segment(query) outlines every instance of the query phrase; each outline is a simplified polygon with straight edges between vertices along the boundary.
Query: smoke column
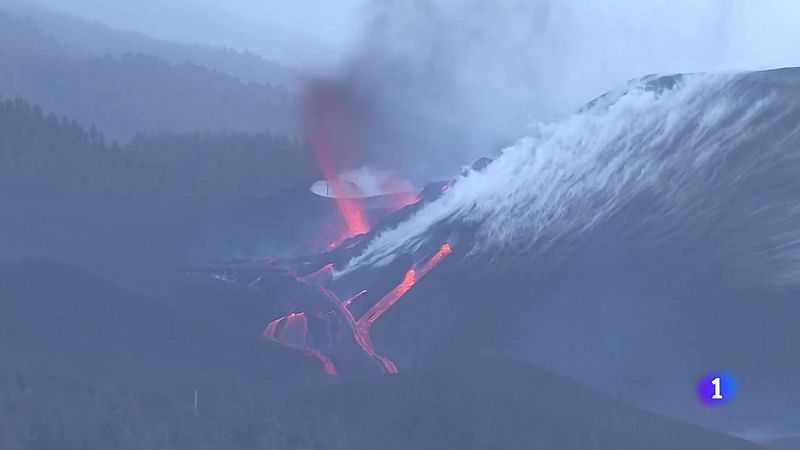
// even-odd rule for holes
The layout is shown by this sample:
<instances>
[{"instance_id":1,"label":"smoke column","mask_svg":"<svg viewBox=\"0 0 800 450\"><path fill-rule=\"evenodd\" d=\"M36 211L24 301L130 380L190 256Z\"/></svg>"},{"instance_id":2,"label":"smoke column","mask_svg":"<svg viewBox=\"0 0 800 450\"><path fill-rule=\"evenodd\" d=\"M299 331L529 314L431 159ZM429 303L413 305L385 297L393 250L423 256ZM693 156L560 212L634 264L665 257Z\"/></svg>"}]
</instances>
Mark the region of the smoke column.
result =
<instances>
[{"instance_id":1,"label":"smoke column","mask_svg":"<svg viewBox=\"0 0 800 450\"><path fill-rule=\"evenodd\" d=\"M531 122L559 120L604 92L645 75L783 67L800 63L800 36L793 29L800 20L800 10L792 0L749 2L728 0L652 2L628 1L600 2L589 0L466 0L373 1L365 9L365 26L359 43L338 73L328 74L327 79L351 105L362 131L358 157L361 164L400 170L404 176L418 183L457 175L461 166L481 156L493 156L526 133Z\"/></svg>"}]
</instances>

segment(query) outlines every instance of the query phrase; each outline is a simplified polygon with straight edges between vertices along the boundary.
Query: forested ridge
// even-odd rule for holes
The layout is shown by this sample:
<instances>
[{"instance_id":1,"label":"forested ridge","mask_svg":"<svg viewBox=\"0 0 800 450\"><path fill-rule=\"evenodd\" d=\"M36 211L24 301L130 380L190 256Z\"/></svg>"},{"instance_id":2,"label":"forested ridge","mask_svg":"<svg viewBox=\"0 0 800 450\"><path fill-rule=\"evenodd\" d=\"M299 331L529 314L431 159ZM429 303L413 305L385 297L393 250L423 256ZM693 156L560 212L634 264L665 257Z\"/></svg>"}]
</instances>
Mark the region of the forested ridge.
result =
<instances>
[{"instance_id":1,"label":"forested ridge","mask_svg":"<svg viewBox=\"0 0 800 450\"><path fill-rule=\"evenodd\" d=\"M165 189L176 197L193 198L252 198L282 189L315 176L316 172L308 149L295 139L279 135L240 132L227 134L199 133L180 134L164 133L149 135L138 135L122 149L126 157L132 161L156 167L168 174Z\"/></svg>"},{"instance_id":2,"label":"forested ridge","mask_svg":"<svg viewBox=\"0 0 800 450\"><path fill-rule=\"evenodd\" d=\"M313 174L308 154L303 145L295 140L265 133L244 133L218 134L203 132L176 134L137 135L130 143L120 145L107 139L93 127L87 130L76 121L46 113L39 107L19 98L0 99L0 175L4 180L54 188L107 193L143 194L195 199L217 199L261 196L289 186Z\"/></svg>"},{"instance_id":3,"label":"forested ridge","mask_svg":"<svg viewBox=\"0 0 800 450\"><path fill-rule=\"evenodd\" d=\"M9 13L14 16L24 18L22 22L40 34L45 33L60 42L80 52L81 56L121 56L125 54L145 54L161 58L173 64L189 63L206 67L213 71L226 73L244 82L255 82L266 85L273 85L293 89L298 86L298 73L292 68L249 51L215 47L206 44L165 41L132 31L116 29L98 22L87 20L69 15L44 10L34 5L21 5L13 0L0 0L0 8L6 7Z\"/></svg>"},{"instance_id":4,"label":"forested ridge","mask_svg":"<svg viewBox=\"0 0 800 450\"><path fill-rule=\"evenodd\" d=\"M297 131L295 122L297 101L294 94L284 87L243 81L231 75L188 62L174 63L156 56L134 53L98 55L74 46L65 45L31 21L17 18L0 11L0 94L8 97L19 96L57 114L75 118L83 124L93 124L108 137L125 141L138 133L175 132L247 132L295 135Z\"/></svg>"},{"instance_id":5,"label":"forested ridge","mask_svg":"<svg viewBox=\"0 0 800 450\"><path fill-rule=\"evenodd\" d=\"M106 192L155 193L166 178L166 174L152 166L134 162L124 157L116 143L108 144L103 136L92 129L86 132L76 121L58 117L52 114L45 115L40 107L31 105L25 101L17 98L0 100L0 173L8 180L50 187Z\"/></svg>"}]
</instances>

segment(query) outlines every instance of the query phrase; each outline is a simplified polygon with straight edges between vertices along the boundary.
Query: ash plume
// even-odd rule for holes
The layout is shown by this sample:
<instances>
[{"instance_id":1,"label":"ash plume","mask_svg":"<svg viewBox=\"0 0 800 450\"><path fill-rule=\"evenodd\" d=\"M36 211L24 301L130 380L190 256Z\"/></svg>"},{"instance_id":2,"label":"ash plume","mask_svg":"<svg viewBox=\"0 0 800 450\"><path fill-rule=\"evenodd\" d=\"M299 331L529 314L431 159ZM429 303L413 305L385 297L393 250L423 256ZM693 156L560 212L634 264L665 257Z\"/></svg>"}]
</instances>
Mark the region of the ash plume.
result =
<instances>
[{"instance_id":1,"label":"ash plume","mask_svg":"<svg viewBox=\"0 0 800 450\"><path fill-rule=\"evenodd\" d=\"M680 0L668 3L569 1L549 0L523 1L514 0L488 1L419 0L370 2L364 9L365 23L359 43L337 73L328 73L309 84L309 96L334 94L352 114L354 148L347 149L348 171L363 165L394 169L418 183L457 175L460 167L481 156L493 156L526 132L531 123L561 119L586 102L627 81L652 73L682 73L742 69L761 69L787 66L799 60L800 39L790 32L800 13L786 0L770 0L759 4L718 0L703 2Z\"/></svg>"}]
</instances>

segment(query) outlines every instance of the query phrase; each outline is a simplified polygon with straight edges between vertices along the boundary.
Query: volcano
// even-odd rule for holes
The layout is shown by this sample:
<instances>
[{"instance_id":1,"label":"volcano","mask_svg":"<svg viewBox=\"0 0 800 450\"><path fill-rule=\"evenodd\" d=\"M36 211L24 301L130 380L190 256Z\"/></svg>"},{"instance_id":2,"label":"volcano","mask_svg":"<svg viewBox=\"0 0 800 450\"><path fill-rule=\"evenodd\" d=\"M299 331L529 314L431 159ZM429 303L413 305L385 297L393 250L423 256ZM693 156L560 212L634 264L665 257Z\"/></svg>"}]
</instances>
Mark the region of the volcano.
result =
<instances>
[{"instance_id":1,"label":"volcano","mask_svg":"<svg viewBox=\"0 0 800 450\"><path fill-rule=\"evenodd\" d=\"M348 361L354 358L369 361L366 365L382 373L398 373L398 367L393 361L376 350L370 331L374 324L408 293L421 280L451 255L458 238L455 228L448 228L432 235L430 241L404 256L403 263L390 265L376 273L338 274L376 236L407 219L429 202L434 201L450 187L450 182L431 183L416 197L414 202L386 216L369 230L348 238L328 251L287 259L240 262L235 266L203 269L195 272L263 292L281 292L271 281L281 277L293 280L295 293L288 293L284 301L292 309L288 313L269 322L262 333L265 338L306 354L318 360L323 371L330 376L339 375L337 360ZM341 195L335 200L340 213L345 217L352 212L351 208L359 208L358 216L362 218L361 207L366 200L362 198L348 198L351 202L347 208L341 209ZM378 197L368 199L375 203L379 201Z\"/></svg>"},{"instance_id":2,"label":"volcano","mask_svg":"<svg viewBox=\"0 0 800 450\"><path fill-rule=\"evenodd\" d=\"M481 159L454 179L429 183L398 205L390 189L338 191L360 209L367 231L353 234L334 195L320 195L313 179L265 199L202 203L99 195L90 202L76 193L37 190L26 197L11 189L0 190L4 249L16 248L32 261L0 263L3 356L11 364L22 361L44 374L30 390L26 376L0 372L0 380L26 396L39 396L42 408L25 412L25 421L54 416L68 430L80 430L87 405L113 404L96 412L96 426L116 411L126 411L132 424L158 436L165 420L177 431L189 424L217 447L257 448L262 437L251 430L277 430L277 447L409 448L506 446L532 448L759 448L727 435L793 443L793 420L800 407L794 377L800 370L796 320L800 315L797 246L800 149L800 69L740 74L649 77L601 97L561 123L541 124L494 159ZM741 394L724 408L708 408L695 399L695 380L715 370L728 370L740 379ZM333 431L315 443L298 439L317 426ZM190 447L177 437L156 437L160 447ZM240 418L219 433L216 419L232 415Z\"/></svg>"},{"instance_id":3,"label":"volcano","mask_svg":"<svg viewBox=\"0 0 800 450\"><path fill-rule=\"evenodd\" d=\"M363 228L348 226L349 235L324 251L267 260L254 259L239 267L223 265L206 272L235 275L226 279L262 293L266 300L282 305L283 315L264 318L263 337L315 359L320 372L333 376L399 372L437 364L452 348L488 350L535 362L639 406L711 425L720 419L698 405L690 386L699 375L724 366L750 381L749 391L721 415L732 423L767 423L776 404L783 411L800 411L799 396L778 395L768 386L793 386L789 374L800 372L794 317L800 315L796 229L800 229L799 182L800 69L739 74L648 77L594 100L562 123L541 125L495 160L481 160L455 180L428 184L412 203ZM290 291L270 284L277 274L292 281ZM347 216L351 209L338 205L339 214Z\"/></svg>"}]
</instances>

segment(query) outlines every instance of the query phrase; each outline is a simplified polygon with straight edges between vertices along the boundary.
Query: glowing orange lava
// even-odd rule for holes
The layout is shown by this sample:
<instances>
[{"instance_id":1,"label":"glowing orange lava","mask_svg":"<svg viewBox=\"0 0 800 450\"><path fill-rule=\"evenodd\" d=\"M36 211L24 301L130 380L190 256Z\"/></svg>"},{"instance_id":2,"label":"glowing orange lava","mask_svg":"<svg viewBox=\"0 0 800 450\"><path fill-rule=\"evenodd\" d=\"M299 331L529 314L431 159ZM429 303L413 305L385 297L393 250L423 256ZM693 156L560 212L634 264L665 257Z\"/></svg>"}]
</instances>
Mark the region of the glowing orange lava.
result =
<instances>
[{"instance_id":1,"label":"glowing orange lava","mask_svg":"<svg viewBox=\"0 0 800 450\"><path fill-rule=\"evenodd\" d=\"M349 306L352 302L365 295L368 291L365 289L366 290L362 290L348 299L343 302L344 306Z\"/></svg>"},{"instance_id":2,"label":"glowing orange lava","mask_svg":"<svg viewBox=\"0 0 800 450\"><path fill-rule=\"evenodd\" d=\"M330 281L329 275L332 269L330 264L314 273L298 280L317 287L333 308L335 314L345 322L355 341L367 357L376 362L382 371L388 373L398 373L397 365L388 358L377 353L370 336L370 327L394 305L422 278L453 252L450 244L443 244L436 253L426 259L416 268L409 268L401 282L379 300L359 319L355 320L348 307L353 301L365 295L367 291L363 290L343 302L325 285ZM305 313L292 313L268 324L264 332L265 337L282 344L302 351L318 359L327 374L332 376L338 373L333 361L311 345L308 334L308 324Z\"/></svg>"},{"instance_id":3,"label":"glowing orange lava","mask_svg":"<svg viewBox=\"0 0 800 450\"><path fill-rule=\"evenodd\" d=\"M425 262L419 270L418 279L424 276L431 270L441 263L446 257L452 253L452 249L449 244L445 243L440 248L427 262Z\"/></svg>"},{"instance_id":4,"label":"glowing orange lava","mask_svg":"<svg viewBox=\"0 0 800 450\"><path fill-rule=\"evenodd\" d=\"M341 237L342 239L351 237L366 233L370 230L366 220L361 206L358 200L349 196L347 192L343 192L339 180L339 173L336 166L332 160L335 156L328 146L324 138L316 136L312 140L312 144L314 148L314 153L319 167L332 192L332 196L342 217L346 226L346 230Z\"/></svg>"},{"instance_id":5,"label":"glowing orange lava","mask_svg":"<svg viewBox=\"0 0 800 450\"><path fill-rule=\"evenodd\" d=\"M302 281L311 284L320 285L324 284L332 278L334 268L332 263L328 263L320 269L316 271L301 278Z\"/></svg>"},{"instance_id":6,"label":"glowing orange lava","mask_svg":"<svg viewBox=\"0 0 800 450\"><path fill-rule=\"evenodd\" d=\"M308 323L304 313L293 313L269 323L263 333L264 337L291 348L294 348L312 356L319 360L326 374L333 376L337 375L337 370L333 362L328 357L318 350L312 347L308 343Z\"/></svg>"},{"instance_id":7,"label":"glowing orange lava","mask_svg":"<svg viewBox=\"0 0 800 450\"><path fill-rule=\"evenodd\" d=\"M373 347L369 333L370 326L376 321L409 291L415 284L431 270L443 261L445 257L452 253L452 249L449 244L443 244L440 248L434 255L424 262L418 270L409 269L400 283L370 308L357 322L357 332L362 335L371 347Z\"/></svg>"},{"instance_id":8,"label":"glowing orange lava","mask_svg":"<svg viewBox=\"0 0 800 450\"><path fill-rule=\"evenodd\" d=\"M393 289L368 310L366 314L359 319L357 323L359 329L368 330L371 325L400 299L404 295L411 289L417 280L413 269L409 269L406 273L402 281Z\"/></svg>"},{"instance_id":9,"label":"glowing orange lava","mask_svg":"<svg viewBox=\"0 0 800 450\"><path fill-rule=\"evenodd\" d=\"M359 140L355 128L351 122L351 105L335 86L315 83L309 87L303 109L305 131L321 174L326 181L346 229L330 244L334 247L346 239L369 232L370 224L361 200L353 196L339 178L343 172L359 167L357 144ZM364 354L378 365L383 372L394 373L398 371L394 362L376 352L369 334L370 327L412 288L414 284L418 281L453 251L448 244L444 244L438 251L416 267L409 268L402 281L393 289L379 300L357 321L347 307L355 300L363 296L366 290L342 302L331 289L333 266L328 264L317 271L302 278L298 278L299 282L315 287L327 302L317 313L331 314L348 328L355 342ZM304 313L293 313L269 323L264 332L264 336L284 345L301 350L317 358L329 375L335 375L337 370L330 358L314 347L309 337L308 322ZM385 192L400 192L392 196L390 209L398 210L420 200L418 196L404 193L398 180L393 180Z\"/></svg>"},{"instance_id":10,"label":"glowing orange lava","mask_svg":"<svg viewBox=\"0 0 800 450\"><path fill-rule=\"evenodd\" d=\"M342 238L352 237L370 231L360 203L341 188L339 177L341 173L353 168L355 144L355 129L351 121L351 112L345 99L330 86L319 85L310 89L306 96L303 111L305 131L313 150L314 156L321 173L331 189L335 201L346 227Z\"/></svg>"}]
</instances>

